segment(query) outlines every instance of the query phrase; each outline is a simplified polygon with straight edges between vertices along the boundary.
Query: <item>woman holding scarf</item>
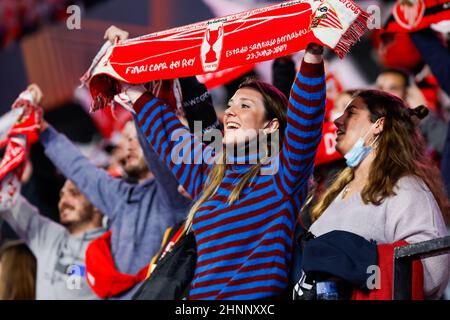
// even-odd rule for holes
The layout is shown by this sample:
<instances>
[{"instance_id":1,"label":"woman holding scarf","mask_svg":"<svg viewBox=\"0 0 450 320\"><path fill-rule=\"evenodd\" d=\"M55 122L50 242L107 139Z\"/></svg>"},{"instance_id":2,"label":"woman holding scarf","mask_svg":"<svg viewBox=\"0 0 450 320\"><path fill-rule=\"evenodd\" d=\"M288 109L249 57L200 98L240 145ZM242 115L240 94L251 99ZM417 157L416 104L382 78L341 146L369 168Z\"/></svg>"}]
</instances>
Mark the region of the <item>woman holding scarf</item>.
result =
<instances>
[{"instance_id":1,"label":"woman holding scarf","mask_svg":"<svg viewBox=\"0 0 450 320\"><path fill-rule=\"evenodd\" d=\"M312 173L316 151L321 138L325 104L325 83L322 47L310 43L292 89L290 100L271 85L254 80L245 80L229 102L223 121L224 125L223 150L217 151L198 140L181 124L172 110L150 94L141 86L125 86L124 91L134 104L140 126L150 144L171 169L175 176L194 200L185 228L186 232L194 232L198 256L193 283L190 289L189 299L257 299L278 296L284 293L288 285L288 271L291 258L295 220L306 196L308 179Z\"/></svg>"},{"instance_id":2,"label":"woman holding scarf","mask_svg":"<svg viewBox=\"0 0 450 320\"><path fill-rule=\"evenodd\" d=\"M449 208L439 171L425 156L423 139L417 130L417 123L428 114L427 109L422 106L415 109L408 108L402 99L378 90L369 90L356 93L342 116L335 120L337 131L336 150L344 155L348 166L337 178L313 209L312 214L313 223L309 231L317 238L334 230L346 231L360 236L369 241L374 240L380 244L390 244L404 241L411 243L424 241L446 236L447 232L443 217L448 214ZM447 284L450 274L450 262L448 254L422 260L424 272L424 298L439 298Z\"/></svg>"}]
</instances>

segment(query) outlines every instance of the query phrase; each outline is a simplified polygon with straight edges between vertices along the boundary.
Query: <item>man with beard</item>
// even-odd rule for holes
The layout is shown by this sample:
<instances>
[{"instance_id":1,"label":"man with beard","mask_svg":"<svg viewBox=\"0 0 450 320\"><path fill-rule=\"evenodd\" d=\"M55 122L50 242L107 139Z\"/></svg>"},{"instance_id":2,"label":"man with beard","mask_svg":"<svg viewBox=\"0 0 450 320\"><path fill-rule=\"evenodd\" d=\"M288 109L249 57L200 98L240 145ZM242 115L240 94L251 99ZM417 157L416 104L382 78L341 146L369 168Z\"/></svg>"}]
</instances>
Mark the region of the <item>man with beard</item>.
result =
<instances>
[{"instance_id":1,"label":"man with beard","mask_svg":"<svg viewBox=\"0 0 450 320\"><path fill-rule=\"evenodd\" d=\"M26 201L20 194L16 204L12 209L1 209L0 215L26 243L37 259L36 292L36 300L76 300L95 299L96 297L87 283L85 275L85 251L91 241L101 236L106 231L102 227L102 215L77 188L71 181L67 180L60 192L60 199L58 204L60 219L60 225L40 214L37 209Z\"/></svg>"},{"instance_id":2,"label":"man with beard","mask_svg":"<svg viewBox=\"0 0 450 320\"><path fill-rule=\"evenodd\" d=\"M138 138L138 134L135 126L133 121L131 120L127 122L122 131L124 142L123 146L124 150L124 160L123 169L127 177L130 181L134 181L138 183L142 182L148 179L154 178L153 174L149 169L145 160L143 152Z\"/></svg>"}]
</instances>

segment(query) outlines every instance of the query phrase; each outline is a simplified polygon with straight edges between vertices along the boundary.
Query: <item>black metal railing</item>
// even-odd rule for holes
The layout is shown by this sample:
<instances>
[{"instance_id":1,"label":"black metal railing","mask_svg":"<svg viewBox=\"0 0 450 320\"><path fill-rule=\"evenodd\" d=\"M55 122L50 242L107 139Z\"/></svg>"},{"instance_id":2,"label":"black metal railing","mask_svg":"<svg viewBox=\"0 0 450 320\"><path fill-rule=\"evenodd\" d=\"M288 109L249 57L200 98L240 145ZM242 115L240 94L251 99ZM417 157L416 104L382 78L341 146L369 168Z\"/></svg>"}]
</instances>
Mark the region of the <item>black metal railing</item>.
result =
<instances>
[{"instance_id":1,"label":"black metal railing","mask_svg":"<svg viewBox=\"0 0 450 320\"><path fill-rule=\"evenodd\" d=\"M450 236L432 240L408 245L394 249L394 268L393 295L393 300L411 300L412 296L412 267L413 261L444 254L450 253Z\"/></svg>"}]
</instances>

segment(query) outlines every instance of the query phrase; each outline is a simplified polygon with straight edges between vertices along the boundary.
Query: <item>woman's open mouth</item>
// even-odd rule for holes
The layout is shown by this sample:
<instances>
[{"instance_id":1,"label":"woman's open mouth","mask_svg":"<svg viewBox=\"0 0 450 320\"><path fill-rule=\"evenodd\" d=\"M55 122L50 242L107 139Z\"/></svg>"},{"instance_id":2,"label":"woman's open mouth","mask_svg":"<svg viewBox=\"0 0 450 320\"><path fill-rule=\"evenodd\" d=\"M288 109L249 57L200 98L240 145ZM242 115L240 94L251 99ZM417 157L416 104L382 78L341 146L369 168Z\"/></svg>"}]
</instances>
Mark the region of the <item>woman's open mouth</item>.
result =
<instances>
[{"instance_id":1,"label":"woman's open mouth","mask_svg":"<svg viewBox=\"0 0 450 320\"><path fill-rule=\"evenodd\" d=\"M230 121L226 123L226 129L229 130L236 130L240 128L241 126L240 124L232 121Z\"/></svg>"}]
</instances>

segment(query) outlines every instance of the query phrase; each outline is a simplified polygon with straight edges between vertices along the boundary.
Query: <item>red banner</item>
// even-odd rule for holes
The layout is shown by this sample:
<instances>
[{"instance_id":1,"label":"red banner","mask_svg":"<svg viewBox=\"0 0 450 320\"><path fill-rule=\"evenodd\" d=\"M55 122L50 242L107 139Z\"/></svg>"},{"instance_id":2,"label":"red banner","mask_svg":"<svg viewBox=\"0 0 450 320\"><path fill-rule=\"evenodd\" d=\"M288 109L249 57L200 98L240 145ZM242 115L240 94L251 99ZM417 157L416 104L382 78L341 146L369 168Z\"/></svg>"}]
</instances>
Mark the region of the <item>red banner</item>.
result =
<instances>
[{"instance_id":1,"label":"red banner","mask_svg":"<svg viewBox=\"0 0 450 320\"><path fill-rule=\"evenodd\" d=\"M160 79L172 79L220 71L241 66L249 65L287 55L305 49L308 43L315 42L331 48L341 57L350 50L350 47L366 32L368 15L364 12L351 0L297 0L214 19L137 38L112 46L104 46L87 73L83 76L82 81L88 85L93 77L103 75L127 83L138 84ZM105 91L108 102L112 100L110 96L118 89L104 81L100 90L94 90L95 94Z\"/></svg>"}]
</instances>

